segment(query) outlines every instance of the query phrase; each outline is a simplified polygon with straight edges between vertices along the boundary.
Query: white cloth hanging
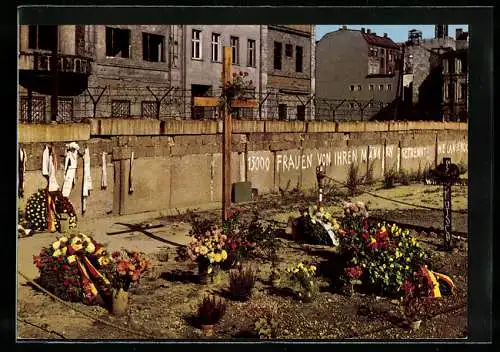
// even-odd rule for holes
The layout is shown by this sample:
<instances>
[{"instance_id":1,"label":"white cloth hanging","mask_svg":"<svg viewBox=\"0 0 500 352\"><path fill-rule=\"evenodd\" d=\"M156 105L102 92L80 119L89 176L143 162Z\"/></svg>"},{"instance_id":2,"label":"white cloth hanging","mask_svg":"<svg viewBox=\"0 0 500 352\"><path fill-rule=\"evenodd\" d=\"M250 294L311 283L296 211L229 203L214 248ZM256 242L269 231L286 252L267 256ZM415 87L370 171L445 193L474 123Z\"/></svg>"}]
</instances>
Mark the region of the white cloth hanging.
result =
<instances>
[{"instance_id":1,"label":"white cloth hanging","mask_svg":"<svg viewBox=\"0 0 500 352\"><path fill-rule=\"evenodd\" d=\"M90 194L90 192L93 188L92 183L91 173L90 160L90 156L88 147L86 147L84 152L83 159L83 180L82 195L83 199L82 204L82 211L85 212L87 207L87 198Z\"/></svg>"},{"instance_id":2,"label":"white cloth hanging","mask_svg":"<svg viewBox=\"0 0 500 352\"><path fill-rule=\"evenodd\" d=\"M133 177L133 167L134 153L132 150L131 154L130 163L129 181L129 193L133 193L134 192Z\"/></svg>"},{"instance_id":3,"label":"white cloth hanging","mask_svg":"<svg viewBox=\"0 0 500 352\"><path fill-rule=\"evenodd\" d=\"M101 185L101 189L106 189L107 187L107 154L106 152L102 152L102 160Z\"/></svg>"},{"instance_id":4,"label":"white cloth hanging","mask_svg":"<svg viewBox=\"0 0 500 352\"><path fill-rule=\"evenodd\" d=\"M69 197L72 189L75 183L76 172L77 166L78 150L67 150L66 153L65 161L64 178L64 182L63 186L62 193L64 197Z\"/></svg>"},{"instance_id":5,"label":"white cloth hanging","mask_svg":"<svg viewBox=\"0 0 500 352\"><path fill-rule=\"evenodd\" d=\"M19 189L18 194L20 197L24 197L24 182L25 178L26 162L26 154L25 149L20 147L19 150Z\"/></svg>"},{"instance_id":6,"label":"white cloth hanging","mask_svg":"<svg viewBox=\"0 0 500 352\"><path fill-rule=\"evenodd\" d=\"M49 172L48 176L49 180L49 184L48 189L49 187L49 192L58 191L59 189L60 188L56 178L56 171L57 171L55 162L53 154L52 153L49 157Z\"/></svg>"},{"instance_id":7,"label":"white cloth hanging","mask_svg":"<svg viewBox=\"0 0 500 352\"><path fill-rule=\"evenodd\" d=\"M50 155L49 147L47 146L45 146L42 157L42 175L47 176L49 175L49 171Z\"/></svg>"}]
</instances>

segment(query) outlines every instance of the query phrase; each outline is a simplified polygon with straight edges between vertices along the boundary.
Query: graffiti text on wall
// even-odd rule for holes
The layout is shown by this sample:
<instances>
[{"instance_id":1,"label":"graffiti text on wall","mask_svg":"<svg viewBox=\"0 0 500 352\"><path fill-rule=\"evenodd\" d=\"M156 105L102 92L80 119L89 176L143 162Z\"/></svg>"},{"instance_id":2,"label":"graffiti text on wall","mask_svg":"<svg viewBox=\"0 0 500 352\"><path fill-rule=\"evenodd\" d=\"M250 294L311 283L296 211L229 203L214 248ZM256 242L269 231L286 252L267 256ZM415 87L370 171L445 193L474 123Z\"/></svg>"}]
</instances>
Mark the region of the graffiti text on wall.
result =
<instances>
[{"instance_id":1,"label":"graffiti text on wall","mask_svg":"<svg viewBox=\"0 0 500 352\"><path fill-rule=\"evenodd\" d=\"M468 143L466 142L456 142L454 143L439 143L438 146L438 154L448 154L460 152L461 153L467 153L468 151Z\"/></svg>"}]
</instances>

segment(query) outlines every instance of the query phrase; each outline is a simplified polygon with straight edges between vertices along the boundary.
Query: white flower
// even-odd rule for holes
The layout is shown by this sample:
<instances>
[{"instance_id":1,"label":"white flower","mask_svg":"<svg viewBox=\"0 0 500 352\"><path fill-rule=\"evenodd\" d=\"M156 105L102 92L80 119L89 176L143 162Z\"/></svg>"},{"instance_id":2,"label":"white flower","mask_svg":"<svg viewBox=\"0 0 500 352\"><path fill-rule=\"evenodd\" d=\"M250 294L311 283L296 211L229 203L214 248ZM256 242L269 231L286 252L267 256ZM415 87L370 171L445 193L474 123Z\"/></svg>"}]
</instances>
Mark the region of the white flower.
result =
<instances>
[{"instance_id":1,"label":"white flower","mask_svg":"<svg viewBox=\"0 0 500 352\"><path fill-rule=\"evenodd\" d=\"M64 236L63 236L59 238L60 243L66 243L68 240L68 238Z\"/></svg>"},{"instance_id":2,"label":"white flower","mask_svg":"<svg viewBox=\"0 0 500 352\"><path fill-rule=\"evenodd\" d=\"M86 248L86 251L91 254L95 251L95 245L91 242L89 242Z\"/></svg>"},{"instance_id":3,"label":"white flower","mask_svg":"<svg viewBox=\"0 0 500 352\"><path fill-rule=\"evenodd\" d=\"M60 241L56 241L52 244L52 248L55 250L58 250L60 247L60 243L61 245Z\"/></svg>"}]
</instances>

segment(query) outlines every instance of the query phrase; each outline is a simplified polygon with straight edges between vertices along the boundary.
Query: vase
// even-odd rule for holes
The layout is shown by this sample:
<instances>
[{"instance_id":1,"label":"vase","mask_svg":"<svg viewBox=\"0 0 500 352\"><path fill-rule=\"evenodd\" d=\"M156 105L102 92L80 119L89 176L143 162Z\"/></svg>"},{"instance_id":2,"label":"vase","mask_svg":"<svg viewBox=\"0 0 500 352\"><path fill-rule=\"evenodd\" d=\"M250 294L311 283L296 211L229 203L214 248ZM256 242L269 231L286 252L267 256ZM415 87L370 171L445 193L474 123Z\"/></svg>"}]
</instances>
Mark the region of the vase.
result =
<instances>
[{"instance_id":1,"label":"vase","mask_svg":"<svg viewBox=\"0 0 500 352\"><path fill-rule=\"evenodd\" d=\"M69 217L67 213L64 213L60 214L59 222L60 226L59 231L61 233L67 233L69 230Z\"/></svg>"},{"instance_id":2,"label":"vase","mask_svg":"<svg viewBox=\"0 0 500 352\"><path fill-rule=\"evenodd\" d=\"M204 285L208 283L208 278L209 274L208 273L209 263L205 261L199 261L198 264L198 280L200 284Z\"/></svg>"},{"instance_id":3,"label":"vase","mask_svg":"<svg viewBox=\"0 0 500 352\"><path fill-rule=\"evenodd\" d=\"M420 327L422 321L420 320L414 320L416 321L412 321L410 325L411 325L411 329L414 331L417 331Z\"/></svg>"},{"instance_id":4,"label":"vase","mask_svg":"<svg viewBox=\"0 0 500 352\"><path fill-rule=\"evenodd\" d=\"M128 292L121 288L117 290L116 289L113 291L112 300L112 314L116 316L121 316L125 315L128 311L129 303L129 299Z\"/></svg>"},{"instance_id":5,"label":"vase","mask_svg":"<svg viewBox=\"0 0 500 352\"><path fill-rule=\"evenodd\" d=\"M204 336L208 337L213 335L213 333L214 325L210 324L211 325L201 325L202 331Z\"/></svg>"},{"instance_id":6,"label":"vase","mask_svg":"<svg viewBox=\"0 0 500 352\"><path fill-rule=\"evenodd\" d=\"M221 281L220 265L213 265L212 267L212 271L210 275L211 283L215 284L219 284Z\"/></svg>"}]
</instances>

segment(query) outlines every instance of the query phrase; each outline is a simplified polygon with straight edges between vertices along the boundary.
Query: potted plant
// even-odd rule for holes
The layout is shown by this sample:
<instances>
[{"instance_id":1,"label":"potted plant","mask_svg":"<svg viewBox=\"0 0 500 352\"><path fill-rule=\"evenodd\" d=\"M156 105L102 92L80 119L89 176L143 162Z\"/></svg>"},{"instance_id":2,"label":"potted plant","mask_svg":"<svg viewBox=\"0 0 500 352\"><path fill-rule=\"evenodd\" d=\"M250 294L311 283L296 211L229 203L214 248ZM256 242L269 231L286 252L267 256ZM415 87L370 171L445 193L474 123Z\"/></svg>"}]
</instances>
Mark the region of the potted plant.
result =
<instances>
[{"instance_id":1,"label":"potted plant","mask_svg":"<svg viewBox=\"0 0 500 352\"><path fill-rule=\"evenodd\" d=\"M213 334L214 325L218 323L225 313L226 309L226 302L219 298L218 300L215 296L206 296L201 303L198 308L197 317L204 336L212 336Z\"/></svg>"},{"instance_id":2,"label":"potted plant","mask_svg":"<svg viewBox=\"0 0 500 352\"><path fill-rule=\"evenodd\" d=\"M300 262L292 267L287 269L287 271L289 274L289 279L294 286L298 287L296 292L299 299L303 302L309 302L313 301L316 297L319 290L317 284L315 276L316 270L316 266L312 265L308 266Z\"/></svg>"},{"instance_id":3,"label":"potted plant","mask_svg":"<svg viewBox=\"0 0 500 352\"><path fill-rule=\"evenodd\" d=\"M231 296L235 300L242 301L246 301L251 298L253 288L254 288L256 277L254 271L250 267L246 268L241 267L236 270L231 271L229 275L229 288Z\"/></svg>"},{"instance_id":4,"label":"potted plant","mask_svg":"<svg viewBox=\"0 0 500 352\"><path fill-rule=\"evenodd\" d=\"M188 254L190 258L198 263L198 275L200 284L207 284L209 275L213 276L213 275L217 270L217 266L226 260L228 256L226 251L224 248L227 236L222 233L220 229L212 229L201 235L195 235L195 237L188 246Z\"/></svg>"}]
</instances>

